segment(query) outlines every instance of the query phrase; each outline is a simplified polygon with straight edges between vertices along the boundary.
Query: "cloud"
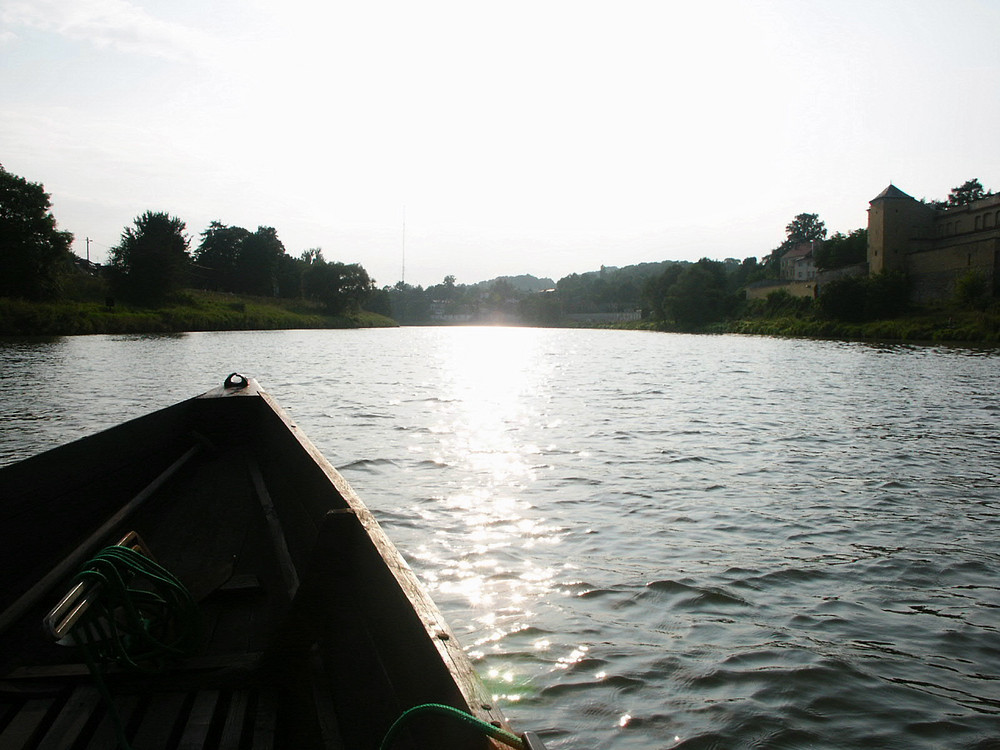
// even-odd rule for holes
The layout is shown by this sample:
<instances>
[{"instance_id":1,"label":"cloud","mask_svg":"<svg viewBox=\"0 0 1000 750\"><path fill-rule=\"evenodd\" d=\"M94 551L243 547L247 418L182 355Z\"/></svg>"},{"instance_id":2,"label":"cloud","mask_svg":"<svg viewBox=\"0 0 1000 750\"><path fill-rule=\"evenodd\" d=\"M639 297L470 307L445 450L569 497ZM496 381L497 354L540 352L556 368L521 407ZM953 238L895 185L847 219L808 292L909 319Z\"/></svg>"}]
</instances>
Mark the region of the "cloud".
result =
<instances>
[{"instance_id":1,"label":"cloud","mask_svg":"<svg viewBox=\"0 0 1000 750\"><path fill-rule=\"evenodd\" d=\"M85 41L99 48L109 48L122 52L163 58L171 60L201 60L213 47L211 37L202 30L158 18L139 6L126 0L16 0L5 4L0 13L0 22L9 27L21 27L53 33L74 40ZM12 36L15 32L7 29L0 36Z\"/></svg>"}]
</instances>

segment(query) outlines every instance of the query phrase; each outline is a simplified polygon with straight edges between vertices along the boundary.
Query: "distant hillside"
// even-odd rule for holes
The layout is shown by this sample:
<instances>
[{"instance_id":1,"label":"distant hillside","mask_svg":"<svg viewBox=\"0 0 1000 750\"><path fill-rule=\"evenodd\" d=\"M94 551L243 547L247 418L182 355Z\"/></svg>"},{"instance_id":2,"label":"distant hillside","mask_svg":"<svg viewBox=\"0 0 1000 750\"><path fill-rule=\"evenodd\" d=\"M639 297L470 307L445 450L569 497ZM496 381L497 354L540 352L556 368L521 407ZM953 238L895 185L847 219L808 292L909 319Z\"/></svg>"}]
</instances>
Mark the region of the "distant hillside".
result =
<instances>
[{"instance_id":1,"label":"distant hillside","mask_svg":"<svg viewBox=\"0 0 1000 750\"><path fill-rule=\"evenodd\" d=\"M647 262L620 267L612 266L604 266L599 270L573 273L563 279L568 279L572 277L588 279L595 277L613 278L618 281L627 281L640 282L650 277L659 275L669 266L677 264L687 265L688 261L675 261L667 260L658 262ZM547 277L539 278L529 274L523 274L516 276L503 276L468 285L469 287L479 289L489 289L498 282L505 282L518 292L533 293L557 288L556 282Z\"/></svg>"},{"instance_id":2,"label":"distant hillside","mask_svg":"<svg viewBox=\"0 0 1000 750\"><path fill-rule=\"evenodd\" d=\"M529 274L523 274L516 276L502 276L490 280L479 282L470 286L477 288L490 288L498 282L505 282L511 286L516 291L527 293L533 293L555 288L556 284L551 278L538 278Z\"/></svg>"},{"instance_id":3,"label":"distant hillside","mask_svg":"<svg viewBox=\"0 0 1000 750\"><path fill-rule=\"evenodd\" d=\"M638 280L661 274L669 266L678 264L687 265L688 261L676 261L666 260L658 262L646 262L623 267L603 266L600 270L584 272L578 275L583 277L604 276L612 276L619 279L627 279Z\"/></svg>"}]
</instances>

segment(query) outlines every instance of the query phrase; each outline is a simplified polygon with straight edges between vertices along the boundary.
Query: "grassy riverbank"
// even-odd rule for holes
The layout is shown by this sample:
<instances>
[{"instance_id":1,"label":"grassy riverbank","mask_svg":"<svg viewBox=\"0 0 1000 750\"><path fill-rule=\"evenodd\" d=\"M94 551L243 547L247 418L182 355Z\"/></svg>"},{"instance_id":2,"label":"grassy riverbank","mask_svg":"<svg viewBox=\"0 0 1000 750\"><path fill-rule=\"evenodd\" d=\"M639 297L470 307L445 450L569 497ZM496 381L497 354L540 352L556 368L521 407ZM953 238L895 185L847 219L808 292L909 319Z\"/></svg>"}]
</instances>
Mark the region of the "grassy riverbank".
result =
<instances>
[{"instance_id":1,"label":"grassy riverbank","mask_svg":"<svg viewBox=\"0 0 1000 750\"><path fill-rule=\"evenodd\" d=\"M850 323L811 316L779 316L764 318L748 318L716 323L695 332L701 333L735 333L759 335L868 341L880 341L962 343L993 345L1000 343L1000 311L939 310L922 312L896 318L862 323ZM634 323L618 324L613 327L647 330L681 332L679 328L649 321L639 321Z\"/></svg>"},{"instance_id":2,"label":"grassy riverbank","mask_svg":"<svg viewBox=\"0 0 1000 750\"><path fill-rule=\"evenodd\" d=\"M971 312L958 312L950 314L922 314L856 324L818 319L782 318L767 320L745 320L733 321L725 325L725 331L730 332L785 336L800 336L855 340L995 344L1000 343L1000 316Z\"/></svg>"},{"instance_id":3,"label":"grassy riverbank","mask_svg":"<svg viewBox=\"0 0 1000 750\"><path fill-rule=\"evenodd\" d=\"M51 303L36 303L4 298L0 299L0 335L14 336L33 335L74 335L104 333L159 333L218 330L269 330L273 329L391 327L396 325L395 321L380 315L363 311L356 315L332 316L325 313L320 305L302 300L286 300L240 296L196 290L185 290L161 308L135 307L119 304L109 310L103 303L88 301L66 301Z\"/></svg>"}]
</instances>

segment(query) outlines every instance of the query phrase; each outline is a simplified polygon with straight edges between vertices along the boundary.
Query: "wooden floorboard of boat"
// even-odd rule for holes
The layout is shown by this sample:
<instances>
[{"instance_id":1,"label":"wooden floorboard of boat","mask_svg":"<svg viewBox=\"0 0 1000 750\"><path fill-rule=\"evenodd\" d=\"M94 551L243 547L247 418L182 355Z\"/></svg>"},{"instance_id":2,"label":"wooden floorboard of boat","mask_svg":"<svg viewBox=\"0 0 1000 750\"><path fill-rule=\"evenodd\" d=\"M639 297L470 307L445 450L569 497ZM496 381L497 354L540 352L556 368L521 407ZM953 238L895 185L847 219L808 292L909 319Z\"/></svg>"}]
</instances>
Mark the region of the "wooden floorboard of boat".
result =
<instances>
[{"instance_id":1,"label":"wooden floorboard of boat","mask_svg":"<svg viewBox=\"0 0 1000 750\"><path fill-rule=\"evenodd\" d=\"M28 699L16 711L0 735L0 747L13 750L30 746L36 742L44 727L48 725L47 718L52 711L57 698L56 697Z\"/></svg>"},{"instance_id":2,"label":"wooden floorboard of boat","mask_svg":"<svg viewBox=\"0 0 1000 750\"><path fill-rule=\"evenodd\" d=\"M200 750L204 748L212 725L212 721L220 698L220 690L199 690L195 695L186 725L180 739L177 750Z\"/></svg>"},{"instance_id":3,"label":"wooden floorboard of boat","mask_svg":"<svg viewBox=\"0 0 1000 750\"><path fill-rule=\"evenodd\" d=\"M183 717L182 711L187 695L179 692L152 695L144 702L145 708L130 744L137 748L148 750L167 750L176 728Z\"/></svg>"},{"instance_id":4,"label":"wooden floorboard of boat","mask_svg":"<svg viewBox=\"0 0 1000 750\"><path fill-rule=\"evenodd\" d=\"M93 685L81 685L74 690L38 745L38 750L59 750L73 745L80 737L96 711L100 710L102 700L99 690Z\"/></svg>"},{"instance_id":5,"label":"wooden floorboard of boat","mask_svg":"<svg viewBox=\"0 0 1000 750\"><path fill-rule=\"evenodd\" d=\"M237 750L241 748L268 750L274 747L277 722L276 703L270 689L251 686L230 690L197 690L115 695L114 705L130 745L141 750ZM0 732L0 747L4 750L65 750L70 747L91 750L115 750L119 744L115 719L96 685L84 684L76 687L66 696L65 692L42 698L32 698L8 705L0 698L0 716L6 719ZM342 748L338 736L330 747Z\"/></svg>"}]
</instances>

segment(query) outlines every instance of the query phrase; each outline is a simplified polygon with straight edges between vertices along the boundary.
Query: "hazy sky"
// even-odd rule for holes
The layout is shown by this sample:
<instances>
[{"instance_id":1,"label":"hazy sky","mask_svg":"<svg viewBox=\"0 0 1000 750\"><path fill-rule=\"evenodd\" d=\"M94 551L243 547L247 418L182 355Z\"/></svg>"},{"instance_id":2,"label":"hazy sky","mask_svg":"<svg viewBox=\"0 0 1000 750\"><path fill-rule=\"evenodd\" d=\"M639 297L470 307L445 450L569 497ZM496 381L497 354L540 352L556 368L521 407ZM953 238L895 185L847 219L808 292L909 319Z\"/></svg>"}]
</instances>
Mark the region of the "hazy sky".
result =
<instances>
[{"instance_id":1,"label":"hazy sky","mask_svg":"<svg viewBox=\"0 0 1000 750\"><path fill-rule=\"evenodd\" d=\"M102 262L126 225L145 210L166 211L186 221L193 245L212 219L245 227L274 226L291 255L321 246L327 259L361 263L381 286L399 281L405 245L406 282L428 286L453 273L462 284L520 272L549 277L646 261L763 256L784 239L784 226L799 212L817 212L832 232L865 226L867 203L891 181L915 197L940 198L971 176L1000 191L1000 1L962 0L705 2L548 0L460 1L210 0L0 0L0 161L9 171L45 185L60 227L76 234L75 249Z\"/></svg>"}]
</instances>

